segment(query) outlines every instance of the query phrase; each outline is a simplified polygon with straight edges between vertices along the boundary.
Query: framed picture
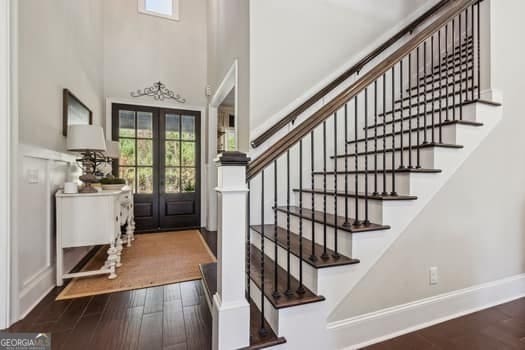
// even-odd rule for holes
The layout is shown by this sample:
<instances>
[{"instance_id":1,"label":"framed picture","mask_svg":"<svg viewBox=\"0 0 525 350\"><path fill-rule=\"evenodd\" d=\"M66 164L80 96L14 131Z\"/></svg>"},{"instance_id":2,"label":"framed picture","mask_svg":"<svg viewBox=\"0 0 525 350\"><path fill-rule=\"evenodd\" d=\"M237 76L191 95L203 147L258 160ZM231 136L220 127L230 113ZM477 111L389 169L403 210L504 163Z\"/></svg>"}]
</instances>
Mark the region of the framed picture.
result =
<instances>
[{"instance_id":1,"label":"framed picture","mask_svg":"<svg viewBox=\"0 0 525 350\"><path fill-rule=\"evenodd\" d=\"M93 120L93 114L91 110L72 93L67 89L63 89L63 135L67 137L67 133L69 126L74 125L88 125L92 124Z\"/></svg>"}]
</instances>

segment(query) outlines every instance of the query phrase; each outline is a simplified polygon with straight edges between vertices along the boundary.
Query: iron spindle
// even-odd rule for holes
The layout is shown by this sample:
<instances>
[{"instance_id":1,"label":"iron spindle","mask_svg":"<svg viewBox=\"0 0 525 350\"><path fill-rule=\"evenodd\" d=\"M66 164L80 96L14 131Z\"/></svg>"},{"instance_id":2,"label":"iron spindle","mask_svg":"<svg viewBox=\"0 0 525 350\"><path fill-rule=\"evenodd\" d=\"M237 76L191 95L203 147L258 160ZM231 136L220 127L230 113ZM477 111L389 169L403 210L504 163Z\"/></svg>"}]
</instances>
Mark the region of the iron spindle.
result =
<instances>
[{"instance_id":1,"label":"iron spindle","mask_svg":"<svg viewBox=\"0 0 525 350\"><path fill-rule=\"evenodd\" d=\"M369 201L368 188L368 131L368 87L366 87L365 90L364 110L365 140L365 186L364 196L365 202L365 219L363 224L367 226L370 225L369 216L368 199ZM356 191L356 198L358 198L358 194ZM357 123L356 126L357 129ZM337 212L336 215L337 217Z\"/></svg>"},{"instance_id":2,"label":"iron spindle","mask_svg":"<svg viewBox=\"0 0 525 350\"><path fill-rule=\"evenodd\" d=\"M391 70L392 88L391 94L392 102L392 155L391 159L392 163L392 189L391 196L397 196L395 189L395 179L396 175L395 170L396 172L395 159L395 105L395 66L393 66ZM400 123L403 123L402 119ZM401 109L402 111L402 106Z\"/></svg>"},{"instance_id":3,"label":"iron spindle","mask_svg":"<svg viewBox=\"0 0 525 350\"><path fill-rule=\"evenodd\" d=\"M280 293L278 290L278 280L277 276L278 268L278 243L277 245L278 239L278 214L277 210L278 204L278 165L277 160L274 160L274 243L275 241L274 248L274 257L275 261L274 268L274 290L272 294L273 298L276 299L280 298Z\"/></svg>"},{"instance_id":4,"label":"iron spindle","mask_svg":"<svg viewBox=\"0 0 525 350\"><path fill-rule=\"evenodd\" d=\"M469 76L469 72L468 68L470 59L470 51L468 43L468 24L469 14L468 9L469 8L465 9L464 31L464 35L465 53L464 71L465 79L465 94L463 102L464 102L468 101L469 87Z\"/></svg>"},{"instance_id":5,"label":"iron spindle","mask_svg":"<svg viewBox=\"0 0 525 350\"><path fill-rule=\"evenodd\" d=\"M326 119L323 123L323 253L320 257L324 260L328 260L329 256L327 252L327 148L326 141L327 143L326 128ZM334 161L337 162L337 157Z\"/></svg>"},{"instance_id":6,"label":"iron spindle","mask_svg":"<svg viewBox=\"0 0 525 350\"><path fill-rule=\"evenodd\" d=\"M459 115L460 113L459 119L463 121L463 107L462 109L463 103L463 72L462 70L463 66L462 61L463 63L463 50L462 29L462 25L463 13L460 13L459 16L458 34L459 50L459 65L458 63L459 69ZM465 52L465 62L467 59L467 55ZM465 78L465 86L467 81Z\"/></svg>"},{"instance_id":7,"label":"iron spindle","mask_svg":"<svg viewBox=\"0 0 525 350\"><path fill-rule=\"evenodd\" d=\"M481 50L480 46L481 42L480 35L480 26L481 22L480 11L480 2L482 1L478 1L477 4L477 58L477 98L481 100ZM473 44L474 46L474 41Z\"/></svg>"},{"instance_id":8,"label":"iron spindle","mask_svg":"<svg viewBox=\"0 0 525 350\"><path fill-rule=\"evenodd\" d=\"M387 196L388 195L387 188L387 182L386 169L387 171L386 162L386 156L387 158L386 151L386 72L383 76L382 82L383 92L382 96L383 98L383 131L382 135L383 145L382 143L383 149L383 167L382 171L383 175L383 190L382 194L383 196Z\"/></svg>"},{"instance_id":9,"label":"iron spindle","mask_svg":"<svg viewBox=\"0 0 525 350\"><path fill-rule=\"evenodd\" d=\"M452 30L451 34L452 44L452 92L452 103L453 113L452 111L453 117L452 115L454 122L456 119L456 95L455 72L455 60L456 48L455 50L456 40L455 41L456 36L455 23L456 19L454 17L452 20Z\"/></svg>"},{"instance_id":10,"label":"iron spindle","mask_svg":"<svg viewBox=\"0 0 525 350\"><path fill-rule=\"evenodd\" d=\"M303 139L301 139L299 143L299 190L300 188L299 197L299 286L296 292L301 295L305 293L305 289L303 285ZM312 192L312 196L314 195Z\"/></svg>"},{"instance_id":11,"label":"iron spindle","mask_svg":"<svg viewBox=\"0 0 525 350\"><path fill-rule=\"evenodd\" d=\"M311 189L312 193L311 200L311 209L312 207L311 216L311 228L312 240L311 244L312 248L312 253L309 258L312 262L317 260L316 252L315 239L315 214L314 216L315 208L315 199L313 194L315 193L315 181L313 173L314 173L314 149L315 151L314 144L314 132L312 129L310 140L311 138L311 148L310 152L311 160L311 174L312 172L311 181Z\"/></svg>"},{"instance_id":12,"label":"iron spindle","mask_svg":"<svg viewBox=\"0 0 525 350\"><path fill-rule=\"evenodd\" d=\"M412 64L412 52L410 52L408 58L408 78L409 92L410 90L409 97L409 140L408 138L409 143L408 148L409 146L409 163L408 168L411 169L413 168L412 153L412 118Z\"/></svg>"},{"instance_id":13,"label":"iron spindle","mask_svg":"<svg viewBox=\"0 0 525 350\"><path fill-rule=\"evenodd\" d=\"M432 82L431 89L432 93L431 94L432 103L431 101L431 115L432 119L431 123L432 133L431 137L432 141L432 144L435 144L435 90L434 66L434 35L432 35L431 40L431 75L432 73L431 82Z\"/></svg>"},{"instance_id":14,"label":"iron spindle","mask_svg":"<svg viewBox=\"0 0 525 350\"><path fill-rule=\"evenodd\" d=\"M337 138L337 113L334 113L334 138L333 136L334 142L334 153L335 157L334 168L334 215L337 219L338 215L338 166L337 145L338 147ZM338 227L337 222L334 226L334 252L333 257L337 259L340 257L338 253ZM345 157L346 159L346 154Z\"/></svg>"},{"instance_id":15,"label":"iron spindle","mask_svg":"<svg viewBox=\"0 0 525 350\"><path fill-rule=\"evenodd\" d=\"M404 59L401 59L400 64L400 95L402 103L400 114L401 112L400 118L401 122L400 129L400 140L401 156L399 169L405 169L404 156L404 149L405 151L404 144L404 98L403 100L404 92L404 86L403 82L404 78L403 73L403 69ZM411 92L409 92L408 97L410 101L410 98ZM409 119L410 117L410 110L409 112Z\"/></svg>"},{"instance_id":16,"label":"iron spindle","mask_svg":"<svg viewBox=\"0 0 525 350\"><path fill-rule=\"evenodd\" d=\"M290 152L289 148L286 154L287 170L287 193L286 191L287 199L287 230L286 245L287 249L286 253L287 259L286 263L287 269L286 268L287 274L287 287L284 295L290 296L294 294L291 289L291 274L290 270L291 260L291 254L290 247L291 249L290 240Z\"/></svg>"},{"instance_id":17,"label":"iron spindle","mask_svg":"<svg viewBox=\"0 0 525 350\"><path fill-rule=\"evenodd\" d=\"M262 170L261 175L261 236L260 240L261 250L261 258L260 262L261 266L261 302L260 300L261 308L261 317L260 321L261 323L259 331L259 335L263 337L267 336L268 332L265 327L264 311L265 307L265 299L264 295L265 285L265 252L264 217L264 199L265 191L264 170Z\"/></svg>"},{"instance_id":18,"label":"iron spindle","mask_svg":"<svg viewBox=\"0 0 525 350\"><path fill-rule=\"evenodd\" d=\"M475 83L474 64L475 66L474 60L475 56L474 49L474 35L475 21L474 6L476 5L473 5L469 8L471 9L470 14L471 12L471 30L470 28L471 36L470 34L471 42L472 61L471 68L471 101L474 101L475 97Z\"/></svg>"},{"instance_id":19,"label":"iron spindle","mask_svg":"<svg viewBox=\"0 0 525 350\"><path fill-rule=\"evenodd\" d=\"M378 137L377 133L378 125L377 127L378 110L377 95L378 91L377 86L377 78L374 82L374 190L373 195L376 196L379 194L378 189L378 151L377 146L378 142L377 141Z\"/></svg>"},{"instance_id":20,"label":"iron spindle","mask_svg":"<svg viewBox=\"0 0 525 350\"><path fill-rule=\"evenodd\" d=\"M427 72L427 41L425 41L423 45L424 45L423 56L423 75L425 79L423 83L423 118L424 126L423 124L424 132L424 139L423 144L427 144L428 143L427 134L427 84L426 80Z\"/></svg>"},{"instance_id":21,"label":"iron spindle","mask_svg":"<svg viewBox=\"0 0 525 350\"><path fill-rule=\"evenodd\" d=\"M250 275L251 261L251 235L250 226L251 208L250 197L251 199L250 192L250 180L247 184L248 189L247 200L247 213L248 213L246 221L247 230L246 239L246 279L247 297L249 301L251 297Z\"/></svg>"},{"instance_id":22,"label":"iron spindle","mask_svg":"<svg viewBox=\"0 0 525 350\"><path fill-rule=\"evenodd\" d=\"M449 75L448 60L449 62L448 51L448 35L449 31L448 22L445 26L445 75L446 79L445 83L445 87L446 101L445 99L446 107L446 114L445 121L449 122L449 84L448 79Z\"/></svg>"},{"instance_id":23,"label":"iron spindle","mask_svg":"<svg viewBox=\"0 0 525 350\"><path fill-rule=\"evenodd\" d=\"M442 41L441 28L438 32L438 55L439 77L439 84L438 88L439 92L439 106L438 104L439 112L439 143L442 143L442 126L443 121L442 98L442 81L443 77L442 72L443 74L441 63L442 65L441 54L441 39Z\"/></svg>"},{"instance_id":24,"label":"iron spindle","mask_svg":"<svg viewBox=\"0 0 525 350\"><path fill-rule=\"evenodd\" d=\"M417 123L416 128L417 128L416 139L416 146L417 144L416 153L416 169L421 169L420 156L420 101L420 78L419 74L420 70L420 46L417 47L416 67L416 71L417 93L417 114L416 112L417 117L416 119Z\"/></svg>"},{"instance_id":25,"label":"iron spindle","mask_svg":"<svg viewBox=\"0 0 525 350\"><path fill-rule=\"evenodd\" d=\"M355 162L355 218L353 225L355 226L359 226L363 223L359 219L358 195L358 175L359 177L358 171L359 167L358 160L359 162L358 151L358 141L357 143L358 137L358 95L356 95L354 99L355 103L354 118L354 145L355 152L354 156ZM369 157L366 154L365 157Z\"/></svg>"},{"instance_id":26,"label":"iron spindle","mask_svg":"<svg viewBox=\"0 0 525 350\"><path fill-rule=\"evenodd\" d=\"M348 144L349 140L348 135L348 105L349 104L345 103L344 108L344 124L345 146L345 158L344 156L345 174L344 176L345 178L345 221L343 224L344 227L351 227L351 224L349 220L348 194ZM337 173L335 175L337 178Z\"/></svg>"}]
</instances>

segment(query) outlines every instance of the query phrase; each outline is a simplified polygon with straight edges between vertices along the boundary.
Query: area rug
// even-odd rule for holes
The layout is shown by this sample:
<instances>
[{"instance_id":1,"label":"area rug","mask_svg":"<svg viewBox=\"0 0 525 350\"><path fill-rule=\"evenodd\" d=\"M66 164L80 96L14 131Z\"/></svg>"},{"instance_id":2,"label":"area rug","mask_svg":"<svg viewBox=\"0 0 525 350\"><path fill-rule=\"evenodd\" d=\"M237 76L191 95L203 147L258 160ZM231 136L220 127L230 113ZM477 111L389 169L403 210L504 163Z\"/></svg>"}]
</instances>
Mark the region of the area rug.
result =
<instances>
[{"instance_id":1,"label":"area rug","mask_svg":"<svg viewBox=\"0 0 525 350\"><path fill-rule=\"evenodd\" d=\"M117 269L117 279L109 280L106 275L80 278L73 279L58 296L57 300L69 299L156 286L199 279L201 278L199 264L214 263L215 259L199 232L194 230L176 232L136 235L136 239L128 249L125 245L122 254L122 266ZM84 267L82 271L100 269L107 257L106 251L109 247L103 246Z\"/></svg>"}]
</instances>

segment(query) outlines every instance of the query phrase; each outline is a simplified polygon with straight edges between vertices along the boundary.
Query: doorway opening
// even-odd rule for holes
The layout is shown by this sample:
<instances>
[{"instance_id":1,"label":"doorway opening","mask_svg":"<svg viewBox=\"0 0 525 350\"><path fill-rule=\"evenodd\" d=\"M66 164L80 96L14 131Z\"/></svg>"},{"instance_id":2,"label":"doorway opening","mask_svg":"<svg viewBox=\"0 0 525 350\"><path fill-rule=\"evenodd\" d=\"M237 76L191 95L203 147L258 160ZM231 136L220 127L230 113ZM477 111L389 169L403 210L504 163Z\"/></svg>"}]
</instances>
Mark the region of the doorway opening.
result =
<instances>
[{"instance_id":1,"label":"doorway opening","mask_svg":"<svg viewBox=\"0 0 525 350\"><path fill-rule=\"evenodd\" d=\"M115 167L115 175L124 179L132 189L134 197L136 232L156 232L196 228L200 227L201 165L200 161L201 137L200 132L201 114L197 111L141 106L125 104L112 104L112 139L120 143L120 158Z\"/></svg>"}]
</instances>

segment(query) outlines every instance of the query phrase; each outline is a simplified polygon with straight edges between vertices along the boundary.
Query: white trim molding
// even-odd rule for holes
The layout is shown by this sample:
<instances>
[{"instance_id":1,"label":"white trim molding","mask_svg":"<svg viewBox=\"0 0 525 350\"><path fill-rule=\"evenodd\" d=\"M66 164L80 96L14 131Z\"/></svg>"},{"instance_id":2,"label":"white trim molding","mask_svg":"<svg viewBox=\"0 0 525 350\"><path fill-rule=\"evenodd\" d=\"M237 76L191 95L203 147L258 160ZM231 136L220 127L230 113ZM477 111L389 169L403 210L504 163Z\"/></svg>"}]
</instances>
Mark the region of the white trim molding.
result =
<instances>
[{"instance_id":1,"label":"white trim molding","mask_svg":"<svg viewBox=\"0 0 525 350\"><path fill-rule=\"evenodd\" d=\"M226 74L210 101L208 112L208 163L206 163L208 188L207 189L208 196L207 201L207 205L206 228L211 231L217 231L217 196L214 189L217 185L217 168L213 160L217 155L217 139L216 137L218 125L218 108L233 89L234 91L235 138L235 147L237 150L239 137L238 118L238 87L239 85L238 60L234 60L232 65Z\"/></svg>"},{"instance_id":2,"label":"white trim molding","mask_svg":"<svg viewBox=\"0 0 525 350\"><path fill-rule=\"evenodd\" d=\"M337 349L358 349L428 327L439 323L521 298L525 296L525 273L510 277L431 297L381 310L328 324L329 335L334 338Z\"/></svg>"},{"instance_id":3,"label":"white trim molding","mask_svg":"<svg viewBox=\"0 0 525 350\"><path fill-rule=\"evenodd\" d=\"M12 214L11 210L12 202L12 159L13 143L12 104L11 57L12 53L11 28L11 8L9 0L0 0L0 140L1 144L0 151L0 329L6 328L10 325L11 291L11 260Z\"/></svg>"}]
</instances>

